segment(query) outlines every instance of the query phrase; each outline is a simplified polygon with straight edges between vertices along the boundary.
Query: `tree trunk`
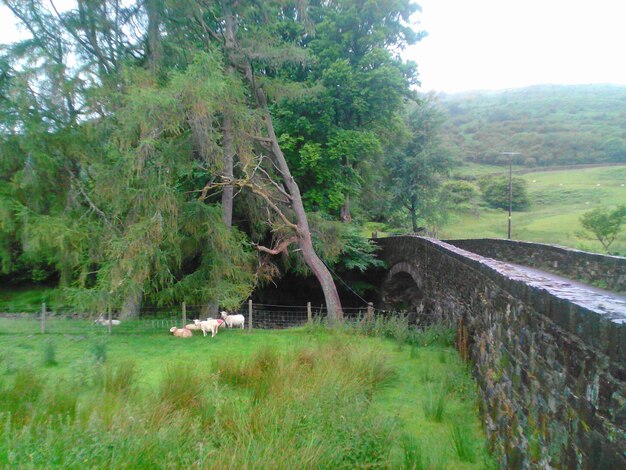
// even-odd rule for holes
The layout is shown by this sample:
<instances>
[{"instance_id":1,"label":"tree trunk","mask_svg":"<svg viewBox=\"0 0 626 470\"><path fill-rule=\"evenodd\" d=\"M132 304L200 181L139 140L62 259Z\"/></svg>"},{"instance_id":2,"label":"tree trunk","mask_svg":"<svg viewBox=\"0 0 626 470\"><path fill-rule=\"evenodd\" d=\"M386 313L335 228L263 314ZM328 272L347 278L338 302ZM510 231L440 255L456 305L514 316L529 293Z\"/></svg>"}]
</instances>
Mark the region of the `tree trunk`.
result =
<instances>
[{"instance_id":1,"label":"tree trunk","mask_svg":"<svg viewBox=\"0 0 626 470\"><path fill-rule=\"evenodd\" d=\"M223 118L223 125L222 129L223 135L223 143L224 161L223 176L228 180L232 180L233 176L234 151L233 126L232 117L229 111L225 111ZM229 56L229 62L233 61L231 54L235 46L236 21L230 11L227 11L225 22L225 48L226 52ZM222 196L222 217L225 224L230 229L232 225L233 197L234 190L231 184L224 186ZM228 73L234 73L235 69L231 62L228 66Z\"/></svg>"},{"instance_id":2,"label":"tree trunk","mask_svg":"<svg viewBox=\"0 0 626 470\"><path fill-rule=\"evenodd\" d=\"M416 198L414 195L411 199L411 206L410 210L412 223L413 233L417 233L419 228L417 224L417 203Z\"/></svg>"},{"instance_id":3,"label":"tree trunk","mask_svg":"<svg viewBox=\"0 0 626 470\"><path fill-rule=\"evenodd\" d=\"M299 188L291 173L276 136L264 91L256 85L250 64L246 62L246 77L256 96L259 106L263 112L265 125L270 141L276 165L283 177L287 189L291 198L291 204L296 216L297 233L298 243L306 263L315 275L323 291L328 312L329 322L334 323L343 319L343 313L338 292L330 271L316 253L313 246L307 217Z\"/></svg>"},{"instance_id":4,"label":"tree trunk","mask_svg":"<svg viewBox=\"0 0 626 470\"><path fill-rule=\"evenodd\" d=\"M162 48L160 32L160 18L158 0L147 0L145 6L148 20L147 37L147 51L148 67L150 71L156 74L160 68L162 57Z\"/></svg>"},{"instance_id":5,"label":"tree trunk","mask_svg":"<svg viewBox=\"0 0 626 470\"><path fill-rule=\"evenodd\" d=\"M234 151L233 146L232 119L226 112L223 119L223 140L224 162L223 176L228 180L232 180L233 176L233 169ZM233 197L233 186L229 184L223 187L222 200L221 199L222 211L222 218L225 225L230 229L232 225Z\"/></svg>"},{"instance_id":6,"label":"tree trunk","mask_svg":"<svg viewBox=\"0 0 626 470\"><path fill-rule=\"evenodd\" d=\"M340 217L342 222L349 223L353 220L352 219L350 211L350 204L349 195L346 195L345 198L344 203L341 209Z\"/></svg>"},{"instance_id":7,"label":"tree trunk","mask_svg":"<svg viewBox=\"0 0 626 470\"><path fill-rule=\"evenodd\" d=\"M139 316L143 295L141 291L137 293L132 293L127 296L122 307L120 314L120 319L136 318Z\"/></svg>"},{"instance_id":8,"label":"tree trunk","mask_svg":"<svg viewBox=\"0 0 626 470\"><path fill-rule=\"evenodd\" d=\"M226 57L233 70L241 70L252 92L263 115L265 126L271 146L275 166L281 174L283 180L290 197L290 203L296 217L296 236L305 261L318 280L323 291L328 311L329 322L334 323L344 317L339 296L330 271L316 253L313 246L307 217L299 188L291 173L275 133L265 94L261 87L256 82L251 64L246 56L239 51L235 36L237 27L236 18L226 6L225 11L225 21L226 31L224 43Z\"/></svg>"}]
</instances>

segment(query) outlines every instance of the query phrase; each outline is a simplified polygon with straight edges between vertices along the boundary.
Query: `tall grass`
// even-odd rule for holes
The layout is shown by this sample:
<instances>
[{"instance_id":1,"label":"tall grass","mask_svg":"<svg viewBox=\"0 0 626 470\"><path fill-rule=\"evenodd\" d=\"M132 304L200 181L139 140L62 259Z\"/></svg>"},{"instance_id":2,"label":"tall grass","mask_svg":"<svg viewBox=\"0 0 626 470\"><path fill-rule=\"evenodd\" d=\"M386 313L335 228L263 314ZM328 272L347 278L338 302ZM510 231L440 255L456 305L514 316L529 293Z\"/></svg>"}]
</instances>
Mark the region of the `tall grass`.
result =
<instances>
[{"instance_id":1,"label":"tall grass","mask_svg":"<svg viewBox=\"0 0 626 470\"><path fill-rule=\"evenodd\" d=\"M433 387L430 387L429 392L423 404L423 410L426 418L440 424L443 420L446 404L447 395L443 389L437 390L433 390Z\"/></svg>"},{"instance_id":2,"label":"tall grass","mask_svg":"<svg viewBox=\"0 0 626 470\"><path fill-rule=\"evenodd\" d=\"M18 371L11 385L5 383L0 392L0 464L11 466L26 462L35 467L66 466L121 468L163 466L165 462L176 462L175 466L197 466L213 468L244 468L254 462L263 462L263 467L294 468L352 468L359 465L372 466L384 465L389 459L389 443L395 429L392 421L371 415L368 411L373 391L394 379L394 370L380 353L369 348L332 342L325 345L286 354L271 348L263 349L247 359L226 358L207 367L197 364L170 364L165 367L157 388L137 392L138 378L136 366L131 362L91 365L91 382L79 385L69 377L49 384L38 374L26 369Z\"/></svg>"},{"instance_id":3,"label":"tall grass","mask_svg":"<svg viewBox=\"0 0 626 470\"><path fill-rule=\"evenodd\" d=\"M471 436L466 426L458 423L453 423L450 430L450 437L452 445L457 455L462 462L468 462L473 463L476 459L472 444Z\"/></svg>"},{"instance_id":4,"label":"tall grass","mask_svg":"<svg viewBox=\"0 0 626 470\"><path fill-rule=\"evenodd\" d=\"M113 336L102 343L107 361L100 362L93 349L100 336L79 338L54 335L57 366L42 367L40 341L25 335L0 336L0 347L12 352L2 356L15 358L11 374L0 368L0 468L24 467L115 468L191 467L212 468L363 468L477 468L457 457L449 433L450 422L471 422L470 442L476 450L484 438L478 431L472 394L472 384L454 350L439 345L450 341L445 329L437 333L409 328L406 336L396 334L401 322L381 320L368 325L329 329L322 324L284 332L256 331L252 336L226 331L209 341L201 336L182 341L167 335ZM431 406L434 412L426 419L425 406ZM440 359L443 350L447 351L445 365ZM438 405L439 396L445 397L445 406Z\"/></svg>"},{"instance_id":5,"label":"tall grass","mask_svg":"<svg viewBox=\"0 0 626 470\"><path fill-rule=\"evenodd\" d=\"M46 366L52 366L57 364L56 355L56 348L54 342L49 339L44 342L43 353L43 364Z\"/></svg>"}]
</instances>

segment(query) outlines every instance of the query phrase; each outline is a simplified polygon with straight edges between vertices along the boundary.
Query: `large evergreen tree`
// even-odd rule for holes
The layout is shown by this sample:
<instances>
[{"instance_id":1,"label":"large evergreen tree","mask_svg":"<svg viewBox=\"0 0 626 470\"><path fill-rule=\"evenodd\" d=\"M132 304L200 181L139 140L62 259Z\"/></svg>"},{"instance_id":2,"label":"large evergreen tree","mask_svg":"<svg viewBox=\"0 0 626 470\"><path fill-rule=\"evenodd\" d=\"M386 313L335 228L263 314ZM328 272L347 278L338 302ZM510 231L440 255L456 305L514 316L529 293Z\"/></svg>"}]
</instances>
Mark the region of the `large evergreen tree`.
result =
<instances>
[{"instance_id":1,"label":"large evergreen tree","mask_svg":"<svg viewBox=\"0 0 626 470\"><path fill-rule=\"evenodd\" d=\"M288 252L292 243L322 286L331 318L341 318L341 304L330 271L317 253L305 207L351 219L350 196L358 200L360 183L368 179L381 181L382 156L398 132L406 132L399 113L416 77L414 65L401 62L396 50L420 38L407 24L417 7L408 1L306 2L283 0L251 1L78 0L63 11L52 2L4 0L30 34L31 38L4 49L0 63L2 134L0 177L0 254L4 270L54 266L74 299L102 307L123 305L124 314L135 314L142 299L166 302L183 299L237 305L262 277L269 255ZM254 264L251 246L262 261ZM327 259L336 262L337 251Z\"/></svg>"}]
</instances>

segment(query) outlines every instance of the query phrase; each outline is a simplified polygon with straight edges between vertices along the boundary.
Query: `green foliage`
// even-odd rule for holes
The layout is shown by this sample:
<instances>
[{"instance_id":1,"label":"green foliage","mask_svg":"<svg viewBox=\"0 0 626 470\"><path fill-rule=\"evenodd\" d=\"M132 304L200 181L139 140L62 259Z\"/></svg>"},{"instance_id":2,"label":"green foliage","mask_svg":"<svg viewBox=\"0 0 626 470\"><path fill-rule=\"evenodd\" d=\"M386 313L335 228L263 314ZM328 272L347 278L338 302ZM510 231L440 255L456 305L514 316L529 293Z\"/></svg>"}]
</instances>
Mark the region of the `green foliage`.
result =
<instances>
[{"instance_id":1,"label":"green foliage","mask_svg":"<svg viewBox=\"0 0 626 470\"><path fill-rule=\"evenodd\" d=\"M443 390L435 390L431 387L428 395L424 403L423 409L425 417L428 419L439 423L443 421L445 410L446 409L447 393Z\"/></svg>"},{"instance_id":2,"label":"green foliage","mask_svg":"<svg viewBox=\"0 0 626 470\"><path fill-rule=\"evenodd\" d=\"M104 339L97 339L92 343L90 347L90 351L93 356L95 362L101 364L102 364L106 361L108 344Z\"/></svg>"},{"instance_id":3,"label":"green foliage","mask_svg":"<svg viewBox=\"0 0 626 470\"><path fill-rule=\"evenodd\" d=\"M509 205L509 180L505 177L489 177L479 180L479 184L483 198L491 208L508 209ZM517 211L526 209L530 203L527 188L527 182L523 179L514 176L511 181L511 185L512 195L511 199L512 209Z\"/></svg>"},{"instance_id":4,"label":"green foliage","mask_svg":"<svg viewBox=\"0 0 626 470\"><path fill-rule=\"evenodd\" d=\"M597 208L584 213L580 218L580 223L586 230L590 231L601 244L607 252L620 231L624 222L626 221L626 205L621 205L612 210L605 208Z\"/></svg>"},{"instance_id":5,"label":"green foliage","mask_svg":"<svg viewBox=\"0 0 626 470\"><path fill-rule=\"evenodd\" d=\"M450 438L454 449L457 455L462 462L475 462L476 458L474 450L472 446L471 438L466 426L466 425L456 422L452 424L450 431Z\"/></svg>"},{"instance_id":6,"label":"green foliage","mask_svg":"<svg viewBox=\"0 0 626 470\"><path fill-rule=\"evenodd\" d=\"M57 364L56 355L56 348L54 343L51 339L44 342L43 353L43 364L46 366L52 366Z\"/></svg>"},{"instance_id":7,"label":"green foliage","mask_svg":"<svg viewBox=\"0 0 626 470\"><path fill-rule=\"evenodd\" d=\"M623 103L626 96L626 87L607 85L583 85L579 86L541 86L498 92L472 92L445 96L442 100L449 116L443 131L443 138L455 157L467 161L506 166L509 158L500 154L503 149L514 149L520 152L513 162L528 167L594 163L623 162L626 155L621 123L623 119Z\"/></svg>"},{"instance_id":8,"label":"green foliage","mask_svg":"<svg viewBox=\"0 0 626 470\"><path fill-rule=\"evenodd\" d=\"M468 424L473 449L481 449L484 438L472 398L466 399L473 383L453 349L448 349L450 360L444 366L438 362L439 348L420 348L420 360L411 359L407 351L399 352L393 343L377 338L364 338L328 329L278 331L256 330L253 335L232 331L222 332L209 343L201 335L182 341L167 334L165 327L162 333L148 335L116 334L109 338L110 363L103 365L84 360L90 343L75 336L56 335L58 365L52 368L26 369L39 354L40 338L28 338L28 334L0 334L0 351L9 351L17 363L17 373L0 378L0 466L14 466L28 458L38 467L62 467L75 466L108 467L112 464L136 468L159 466L166 448L168 461L174 466L245 467L260 461L269 462L278 468L352 468L362 466L381 468L402 468L403 463L420 461L427 467L484 468L459 461L451 451L448 436L450 417ZM423 418L423 403L429 388L438 389L448 383L448 374L456 374L471 385L468 390L449 389L442 423ZM431 371L432 382L423 387L415 370L422 367ZM235 443L233 452L222 453L224 440ZM17 319L2 331L21 330L12 324L29 321ZM81 368L83 379L73 372ZM122 359L132 354L133 362ZM32 452L45 447L46 452ZM201 438L189 440L191 434Z\"/></svg>"},{"instance_id":9,"label":"green foliage","mask_svg":"<svg viewBox=\"0 0 626 470\"><path fill-rule=\"evenodd\" d=\"M519 214L514 214L512 226L514 239L540 242L573 247L581 250L602 253L604 249L600 242L585 235L581 235L580 217L592 207L614 207L624 203L624 183L626 176L626 166L614 166L610 167L585 168L549 171L537 171L521 175L528 182L528 192L531 203L530 208ZM440 234L442 238L464 238L507 237L507 217L501 210L478 207L475 212L461 211L453 214L450 222ZM609 249L614 253L626 256L626 232L622 229ZM493 166L489 171L493 172Z\"/></svg>"},{"instance_id":10,"label":"green foliage","mask_svg":"<svg viewBox=\"0 0 626 470\"><path fill-rule=\"evenodd\" d=\"M397 142L395 151L389 153L386 163L389 174L389 184L396 206L406 210L413 232L419 231L420 222L435 227L442 225L446 218L445 199L441 189L441 183L451 164L447 150L440 144L439 131L443 117L434 96L425 96L410 113L407 119L410 134L406 142Z\"/></svg>"},{"instance_id":11,"label":"green foliage","mask_svg":"<svg viewBox=\"0 0 626 470\"><path fill-rule=\"evenodd\" d=\"M337 215L349 196L354 212L369 204L373 188L382 182L381 161L385 153L395 146L398 133L388 132L390 125L402 111L404 99L412 95L409 86L415 81L416 71L414 64L404 62L389 49L415 43L423 37L409 26L408 19L418 7L407 0L396 2L368 2L360 7L352 2L338 2L330 4L311 4L307 16L315 25L315 35L308 36L304 41L311 56L307 68L296 72L291 67L280 71L317 92L281 102L275 109L276 125L283 150L302 191L306 208Z\"/></svg>"},{"instance_id":12,"label":"green foliage","mask_svg":"<svg viewBox=\"0 0 626 470\"><path fill-rule=\"evenodd\" d=\"M468 207L473 205L478 197L479 193L475 185L469 182L461 180L448 180L443 183L444 198L457 208Z\"/></svg>"}]
</instances>

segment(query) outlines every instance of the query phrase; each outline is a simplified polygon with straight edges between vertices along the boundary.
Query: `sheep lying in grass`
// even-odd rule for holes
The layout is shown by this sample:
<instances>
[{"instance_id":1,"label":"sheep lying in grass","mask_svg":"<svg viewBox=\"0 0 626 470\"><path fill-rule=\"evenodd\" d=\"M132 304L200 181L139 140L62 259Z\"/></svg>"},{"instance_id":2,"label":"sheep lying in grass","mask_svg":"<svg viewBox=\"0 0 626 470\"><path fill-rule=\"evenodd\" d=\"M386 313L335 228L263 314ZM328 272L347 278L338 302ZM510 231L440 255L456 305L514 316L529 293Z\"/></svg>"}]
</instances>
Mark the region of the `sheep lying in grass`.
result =
<instances>
[{"instance_id":1,"label":"sheep lying in grass","mask_svg":"<svg viewBox=\"0 0 626 470\"><path fill-rule=\"evenodd\" d=\"M222 311L221 314L222 318L226 324L230 328L235 327L239 327L244 328L245 319L243 315L239 314L233 315L229 315L226 311Z\"/></svg>"},{"instance_id":2,"label":"sheep lying in grass","mask_svg":"<svg viewBox=\"0 0 626 470\"><path fill-rule=\"evenodd\" d=\"M201 321L195 318L194 323L199 326L202 331L204 336L206 336L208 331L212 332L211 333L211 337L213 337L217 334L219 326L218 321L213 319Z\"/></svg>"},{"instance_id":3,"label":"sheep lying in grass","mask_svg":"<svg viewBox=\"0 0 626 470\"><path fill-rule=\"evenodd\" d=\"M172 327L169 331L176 337L184 338L188 338L193 336L192 331L191 331L187 328L182 328Z\"/></svg>"},{"instance_id":4,"label":"sheep lying in grass","mask_svg":"<svg viewBox=\"0 0 626 470\"><path fill-rule=\"evenodd\" d=\"M94 322L103 326L107 326L109 325L109 320L102 317L97 318ZM110 324L113 326L118 326L122 323L121 322L120 320L112 319L111 321L110 319Z\"/></svg>"},{"instance_id":5,"label":"sheep lying in grass","mask_svg":"<svg viewBox=\"0 0 626 470\"><path fill-rule=\"evenodd\" d=\"M192 323L194 324L186 324L184 328L191 330L201 330L201 326L198 324Z\"/></svg>"}]
</instances>

